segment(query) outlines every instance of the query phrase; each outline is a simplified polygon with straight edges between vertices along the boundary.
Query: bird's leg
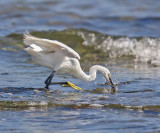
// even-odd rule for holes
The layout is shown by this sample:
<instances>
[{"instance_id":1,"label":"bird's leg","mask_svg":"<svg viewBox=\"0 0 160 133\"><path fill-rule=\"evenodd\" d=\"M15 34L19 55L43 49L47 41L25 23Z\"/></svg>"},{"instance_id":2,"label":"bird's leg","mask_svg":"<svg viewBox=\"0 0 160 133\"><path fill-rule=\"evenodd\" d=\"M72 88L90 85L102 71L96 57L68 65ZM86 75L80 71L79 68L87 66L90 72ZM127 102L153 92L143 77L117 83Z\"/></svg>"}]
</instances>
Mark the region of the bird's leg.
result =
<instances>
[{"instance_id":1,"label":"bird's leg","mask_svg":"<svg viewBox=\"0 0 160 133\"><path fill-rule=\"evenodd\" d=\"M44 87L47 88L48 90L48 88L51 83L51 81L54 75L55 71L53 71L50 75L45 81L46 86Z\"/></svg>"},{"instance_id":2,"label":"bird's leg","mask_svg":"<svg viewBox=\"0 0 160 133\"><path fill-rule=\"evenodd\" d=\"M53 71L50 75L45 81L45 85L46 84L45 88L49 89L49 85L54 84L67 84L74 89L79 90L83 90L77 86L76 86L73 84L69 82L59 82L51 83L53 77L55 72L57 71Z\"/></svg>"}]
</instances>

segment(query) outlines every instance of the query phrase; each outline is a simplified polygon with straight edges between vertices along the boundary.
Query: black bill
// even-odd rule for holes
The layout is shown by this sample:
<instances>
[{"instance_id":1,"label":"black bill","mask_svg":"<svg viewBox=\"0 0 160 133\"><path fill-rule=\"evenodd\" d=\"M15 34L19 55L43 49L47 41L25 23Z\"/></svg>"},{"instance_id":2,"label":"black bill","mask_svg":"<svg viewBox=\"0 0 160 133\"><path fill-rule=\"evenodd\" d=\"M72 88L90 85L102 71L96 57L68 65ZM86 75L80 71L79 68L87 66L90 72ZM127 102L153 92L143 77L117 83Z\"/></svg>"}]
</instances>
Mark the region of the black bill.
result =
<instances>
[{"instance_id":1,"label":"black bill","mask_svg":"<svg viewBox=\"0 0 160 133\"><path fill-rule=\"evenodd\" d=\"M117 92L117 89L113 83L110 77L109 78L110 85L111 87L113 92Z\"/></svg>"}]
</instances>

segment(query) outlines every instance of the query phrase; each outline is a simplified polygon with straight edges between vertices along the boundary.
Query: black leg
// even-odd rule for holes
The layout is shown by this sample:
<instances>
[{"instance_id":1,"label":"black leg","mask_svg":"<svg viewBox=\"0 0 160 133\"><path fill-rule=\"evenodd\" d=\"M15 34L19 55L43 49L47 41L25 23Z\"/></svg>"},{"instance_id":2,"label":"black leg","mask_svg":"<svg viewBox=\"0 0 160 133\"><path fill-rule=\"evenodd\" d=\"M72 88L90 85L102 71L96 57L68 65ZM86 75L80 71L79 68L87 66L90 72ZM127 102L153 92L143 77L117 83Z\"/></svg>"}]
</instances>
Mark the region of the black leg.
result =
<instances>
[{"instance_id":1,"label":"black leg","mask_svg":"<svg viewBox=\"0 0 160 133\"><path fill-rule=\"evenodd\" d=\"M44 87L47 88L48 90L48 88L51 83L51 81L54 75L55 71L53 71L50 75L45 81L46 86Z\"/></svg>"}]
</instances>

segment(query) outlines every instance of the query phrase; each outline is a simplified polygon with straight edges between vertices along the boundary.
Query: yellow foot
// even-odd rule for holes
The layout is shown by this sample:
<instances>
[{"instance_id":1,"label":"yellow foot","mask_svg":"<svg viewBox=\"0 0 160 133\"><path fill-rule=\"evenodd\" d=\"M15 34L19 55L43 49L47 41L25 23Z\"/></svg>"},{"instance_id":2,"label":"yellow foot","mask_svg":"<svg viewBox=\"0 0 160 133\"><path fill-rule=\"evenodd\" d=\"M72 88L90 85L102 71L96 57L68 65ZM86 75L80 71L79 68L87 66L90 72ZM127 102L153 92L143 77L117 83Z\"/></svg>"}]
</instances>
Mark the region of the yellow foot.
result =
<instances>
[{"instance_id":1,"label":"yellow foot","mask_svg":"<svg viewBox=\"0 0 160 133\"><path fill-rule=\"evenodd\" d=\"M83 89L69 82L66 82L69 84L65 85L63 85L61 86L67 87L69 87L67 86L74 88L72 89L81 90Z\"/></svg>"},{"instance_id":2,"label":"yellow foot","mask_svg":"<svg viewBox=\"0 0 160 133\"><path fill-rule=\"evenodd\" d=\"M69 87L71 86L67 83L68 84L64 84L61 86L65 87Z\"/></svg>"}]
</instances>

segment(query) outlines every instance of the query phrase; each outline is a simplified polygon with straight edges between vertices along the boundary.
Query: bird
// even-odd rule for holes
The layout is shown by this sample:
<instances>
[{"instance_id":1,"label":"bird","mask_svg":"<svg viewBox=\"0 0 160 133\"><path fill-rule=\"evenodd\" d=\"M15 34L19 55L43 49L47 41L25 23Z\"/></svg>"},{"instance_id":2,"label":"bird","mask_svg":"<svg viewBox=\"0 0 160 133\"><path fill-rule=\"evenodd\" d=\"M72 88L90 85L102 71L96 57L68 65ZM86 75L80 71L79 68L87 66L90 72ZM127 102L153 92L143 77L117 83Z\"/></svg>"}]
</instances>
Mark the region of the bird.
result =
<instances>
[{"instance_id":1,"label":"bird","mask_svg":"<svg viewBox=\"0 0 160 133\"><path fill-rule=\"evenodd\" d=\"M26 46L24 49L27 53L31 55L34 62L39 65L47 68L51 69L52 72L51 73L45 81L45 88L48 89L55 74L60 73L58 74L63 74L67 73L72 75L77 78L83 81L89 82L95 80L96 78L97 72L101 73L111 87L113 92L117 91L116 90L116 88L111 79L111 74L109 70L106 67L98 65L91 66L89 70L89 74L87 75L82 69L79 61L80 59L80 55L75 51L71 48L65 44L56 40L52 40L41 38L36 37L32 35L28 32L25 32L23 35L23 41Z\"/></svg>"}]
</instances>

